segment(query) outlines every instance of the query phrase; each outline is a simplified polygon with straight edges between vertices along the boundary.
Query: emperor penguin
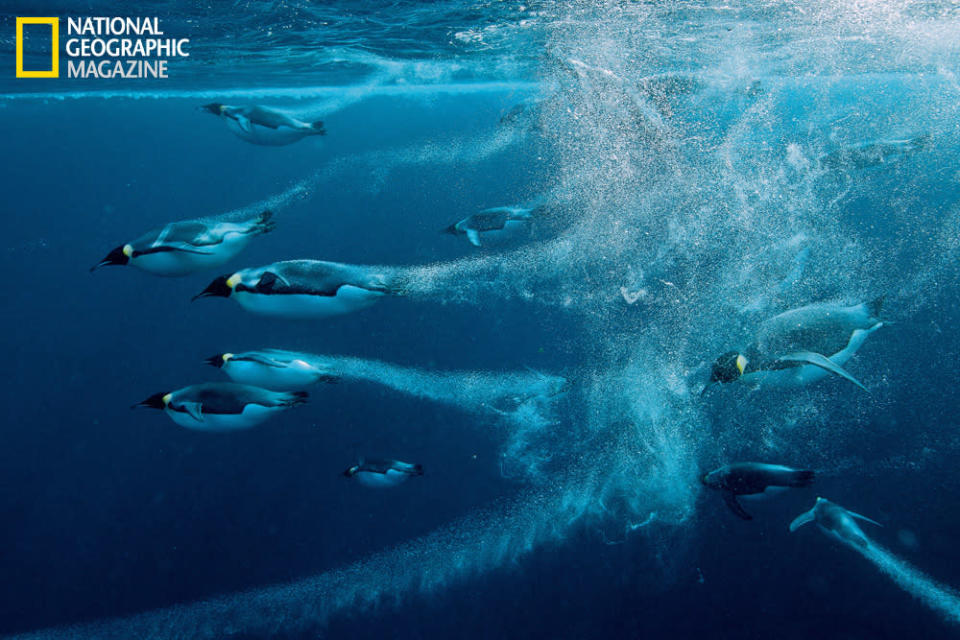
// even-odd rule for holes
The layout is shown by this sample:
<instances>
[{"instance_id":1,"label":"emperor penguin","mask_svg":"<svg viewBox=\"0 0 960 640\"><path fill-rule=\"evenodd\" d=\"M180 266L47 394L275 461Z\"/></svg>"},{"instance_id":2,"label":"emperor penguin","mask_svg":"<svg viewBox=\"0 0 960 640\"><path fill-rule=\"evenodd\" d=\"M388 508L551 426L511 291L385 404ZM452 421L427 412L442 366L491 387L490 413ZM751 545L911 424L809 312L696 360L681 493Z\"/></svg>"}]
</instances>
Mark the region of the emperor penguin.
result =
<instances>
[{"instance_id":1,"label":"emperor penguin","mask_svg":"<svg viewBox=\"0 0 960 640\"><path fill-rule=\"evenodd\" d=\"M811 470L800 470L781 465L752 462L728 464L706 474L700 479L706 486L720 491L726 504L734 514L745 520L751 520L752 516L746 512L737 500L738 495L749 498L774 495L792 487L806 487L813 483L815 472Z\"/></svg>"},{"instance_id":2,"label":"emperor penguin","mask_svg":"<svg viewBox=\"0 0 960 640\"><path fill-rule=\"evenodd\" d=\"M390 460L362 460L359 464L352 466L342 473L345 477L354 478L362 485L375 488L383 488L396 486L406 481L412 476L420 476L424 473L422 465Z\"/></svg>"},{"instance_id":3,"label":"emperor penguin","mask_svg":"<svg viewBox=\"0 0 960 640\"><path fill-rule=\"evenodd\" d=\"M446 228L442 231L452 235L465 237L473 246L478 247L482 245L481 240L492 240L499 241L507 239L529 223L532 217L533 209L506 206L486 209L463 219Z\"/></svg>"},{"instance_id":4,"label":"emperor penguin","mask_svg":"<svg viewBox=\"0 0 960 640\"><path fill-rule=\"evenodd\" d=\"M291 144L309 136L322 136L326 133L322 121L305 122L279 110L256 105L234 106L217 103L211 103L201 107L202 110L223 118L231 132L245 141L264 146L281 146Z\"/></svg>"},{"instance_id":5,"label":"emperor penguin","mask_svg":"<svg viewBox=\"0 0 960 640\"><path fill-rule=\"evenodd\" d=\"M275 263L261 267L245 269L217 278L193 299L210 296L232 298L243 308L256 313L273 316L293 318L321 318L352 312L369 307L388 294L400 295L402 291L384 269L313 260L294 260Z\"/></svg>"},{"instance_id":6,"label":"emperor penguin","mask_svg":"<svg viewBox=\"0 0 960 640\"><path fill-rule=\"evenodd\" d=\"M883 302L883 296L872 301L851 306L829 303L815 304L787 311L767 320L761 325L752 345L743 351L731 351L722 355L713 363L710 380L704 392L714 384L738 381L771 387L794 387L813 383L831 374L844 378L862 389L867 389L842 366L853 356L871 334L882 326L883 322L879 317Z\"/></svg>"},{"instance_id":7,"label":"emperor penguin","mask_svg":"<svg viewBox=\"0 0 960 640\"><path fill-rule=\"evenodd\" d=\"M243 250L253 237L269 232L275 228L271 211L264 211L248 219L230 222L209 218L172 222L161 228L153 230L126 244L115 248L99 263L90 268L91 272L102 266L130 265L156 275L167 276L181 276L205 269L219 267L233 258Z\"/></svg>"},{"instance_id":8,"label":"emperor penguin","mask_svg":"<svg viewBox=\"0 0 960 640\"><path fill-rule=\"evenodd\" d=\"M879 523L867 517L848 510L822 497L818 497L813 508L794 519L788 528L792 533L807 523L815 522L824 533L839 541L855 547L867 548L870 542L855 520L859 520L883 527Z\"/></svg>"},{"instance_id":9,"label":"emperor penguin","mask_svg":"<svg viewBox=\"0 0 960 640\"><path fill-rule=\"evenodd\" d=\"M933 136L927 133L908 138L873 140L854 144L844 145L837 150L820 157L820 162L824 167L837 168L848 166L858 169L866 169L879 166L889 165L901 161L913 153L930 149L933 142Z\"/></svg>"},{"instance_id":10,"label":"emperor penguin","mask_svg":"<svg viewBox=\"0 0 960 640\"><path fill-rule=\"evenodd\" d=\"M312 354L275 349L265 349L236 353L226 353L218 354L207 359L208 364L221 369L232 381L278 391L300 390L317 383L334 383L340 381L340 373L323 359Z\"/></svg>"},{"instance_id":11,"label":"emperor penguin","mask_svg":"<svg viewBox=\"0 0 960 640\"><path fill-rule=\"evenodd\" d=\"M231 383L208 383L189 386L175 391L157 393L136 405L163 410L175 423L186 428L207 431L231 431L251 428L261 423L273 414L306 403L308 394L304 392L278 392L247 385Z\"/></svg>"}]
</instances>

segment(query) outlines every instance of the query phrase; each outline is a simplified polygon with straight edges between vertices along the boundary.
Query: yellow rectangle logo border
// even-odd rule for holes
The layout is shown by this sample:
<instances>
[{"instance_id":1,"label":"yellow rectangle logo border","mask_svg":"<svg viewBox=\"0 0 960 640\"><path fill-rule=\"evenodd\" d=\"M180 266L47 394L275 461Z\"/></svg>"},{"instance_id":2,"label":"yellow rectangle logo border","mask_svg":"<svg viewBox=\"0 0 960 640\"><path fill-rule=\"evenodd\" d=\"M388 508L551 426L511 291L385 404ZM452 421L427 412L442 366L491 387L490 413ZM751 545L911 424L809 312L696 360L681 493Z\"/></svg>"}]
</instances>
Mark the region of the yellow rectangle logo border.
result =
<instances>
[{"instance_id":1,"label":"yellow rectangle logo border","mask_svg":"<svg viewBox=\"0 0 960 640\"><path fill-rule=\"evenodd\" d=\"M59 78L59 17L16 17L16 78ZM52 62L50 71L27 71L23 69L23 25L51 25L52 35L51 41L52 49Z\"/></svg>"}]
</instances>

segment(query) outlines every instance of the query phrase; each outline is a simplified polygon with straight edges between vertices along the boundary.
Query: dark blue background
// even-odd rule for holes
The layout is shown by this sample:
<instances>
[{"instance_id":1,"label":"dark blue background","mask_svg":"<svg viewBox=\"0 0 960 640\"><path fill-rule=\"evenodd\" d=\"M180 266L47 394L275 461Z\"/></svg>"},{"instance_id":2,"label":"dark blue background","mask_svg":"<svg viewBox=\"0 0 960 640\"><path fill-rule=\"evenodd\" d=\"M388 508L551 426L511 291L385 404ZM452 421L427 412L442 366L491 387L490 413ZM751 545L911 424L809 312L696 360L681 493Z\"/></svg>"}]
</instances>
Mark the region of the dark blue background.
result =
<instances>
[{"instance_id":1,"label":"dark blue background","mask_svg":"<svg viewBox=\"0 0 960 640\"><path fill-rule=\"evenodd\" d=\"M188 302L216 273L167 280L125 268L87 272L109 249L167 221L219 213L273 195L337 157L365 150L443 140L493 124L513 98L473 96L465 109L462 98L436 98L429 103L372 100L327 118L328 137L281 148L262 148L240 142L188 100L12 101L0 104L0 139L4 139L5 238L0 256L4 301L0 335L9 371L0 390L6 434L0 452L0 631L9 632L129 613L313 575L430 531L517 487L499 476L497 429L451 408L406 398L372 386L344 384L315 389L309 404L248 432L222 436L181 430L159 413L127 407L153 393L219 377L202 359L214 353L272 346L358 356L435 369L562 369L577 361L580 335L566 314L515 301L468 307L389 300L358 314L321 322L278 322L247 314L223 299ZM594 530L583 531L512 566L376 615L341 616L330 627L332 637L595 637L854 638L947 637L951 629L852 552L831 543L811 527L789 536L785 526L820 493L890 525L874 537L946 583L958 584L955 455L956 297L949 289L891 329L895 338L867 346L862 357L894 363L883 407L868 417L857 451L869 464L824 477L816 489L758 508L755 522L739 522L714 495L703 495L696 518L682 527L637 534L621 546L605 546ZM482 207L513 203L532 196L543 172L529 144L480 162L398 167L378 192L370 192L370 169L361 167L279 214L277 231L250 244L236 266L305 257L375 264L415 264L464 256L470 248L437 230ZM386 455L425 464L428 475L393 492L366 492L338 475L356 456ZM907 528L920 538L917 549L899 543L898 530Z\"/></svg>"}]
</instances>

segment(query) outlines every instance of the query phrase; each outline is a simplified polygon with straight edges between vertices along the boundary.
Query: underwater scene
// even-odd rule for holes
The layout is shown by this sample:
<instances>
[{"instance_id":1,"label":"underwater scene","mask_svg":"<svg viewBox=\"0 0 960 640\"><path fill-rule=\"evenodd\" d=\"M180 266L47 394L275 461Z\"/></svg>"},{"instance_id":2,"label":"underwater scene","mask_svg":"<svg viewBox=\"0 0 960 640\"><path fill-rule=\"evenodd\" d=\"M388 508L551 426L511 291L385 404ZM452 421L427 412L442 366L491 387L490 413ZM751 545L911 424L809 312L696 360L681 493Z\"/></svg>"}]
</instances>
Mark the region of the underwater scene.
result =
<instances>
[{"instance_id":1,"label":"underwater scene","mask_svg":"<svg viewBox=\"0 0 960 640\"><path fill-rule=\"evenodd\" d=\"M41 639L564 638L951 638L960 631L960 428L956 387L960 379L960 4L940 0L552 1L120 1L3 2L0 14L4 298L0 337L8 363L0 395L5 436L0 451L0 637Z\"/></svg>"}]
</instances>

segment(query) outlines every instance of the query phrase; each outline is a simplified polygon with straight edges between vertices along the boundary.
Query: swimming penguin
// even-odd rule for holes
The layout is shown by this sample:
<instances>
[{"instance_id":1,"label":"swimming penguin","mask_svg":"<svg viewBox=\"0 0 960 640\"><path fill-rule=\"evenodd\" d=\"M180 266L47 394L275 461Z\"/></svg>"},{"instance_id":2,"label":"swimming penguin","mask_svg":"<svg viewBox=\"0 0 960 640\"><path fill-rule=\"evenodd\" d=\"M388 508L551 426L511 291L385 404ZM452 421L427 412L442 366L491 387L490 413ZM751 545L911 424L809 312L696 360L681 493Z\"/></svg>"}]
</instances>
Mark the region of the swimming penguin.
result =
<instances>
[{"instance_id":1,"label":"swimming penguin","mask_svg":"<svg viewBox=\"0 0 960 640\"><path fill-rule=\"evenodd\" d=\"M256 105L238 106L225 105L218 103L203 105L202 110L224 118L229 129L240 138L254 144L269 146L280 146L294 143L308 136L325 135L325 130L322 121L307 122L299 120L282 111Z\"/></svg>"},{"instance_id":2,"label":"swimming penguin","mask_svg":"<svg viewBox=\"0 0 960 640\"><path fill-rule=\"evenodd\" d=\"M721 491L726 504L737 516L745 520L751 520L752 516L744 510L737 500L737 496L752 497L769 496L784 491L790 487L807 487L813 482L815 474L813 470L799 470L780 465L750 462L726 465L703 476L701 481L708 487Z\"/></svg>"},{"instance_id":3,"label":"swimming penguin","mask_svg":"<svg viewBox=\"0 0 960 640\"><path fill-rule=\"evenodd\" d=\"M864 169L899 162L911 154L931 148L933 140L932 134L922 134L911 138L897 139L875 140L842 146L837 150L820 157L820 162L824 167L837 168L848 166L858 169Z\"/></svg>"},{"instance_id":4,"label":"swimming penguin","mask_svg":"<svg viewBox=\"0 0 960 640\"><path fill-rule=\"evenodd\" d=\"M90 272L102 266L121 265L130 265L154 274L164 276L180 276L204 269L219 267L237 255L253 237L269 232L275 228L271 211L265 211L249 219L229 222L208 218L172 222L159 229L150 231L129 243L116 248L97 264L90 268Z\"/></svg>"},{"instance_id":5,"label":"swimming penguin","mask_svg":"<svg viewBox=\"0 0 960 640\"><path fill-rule=\"evenodd\" d=\"M305 392L276 392L252 386L230 383L209 383L189 386L175 391L157 393L136 405L164 410L176 424L191 429L210 431L230 431L250 428L261 423L273 414L304 403L309 395Z\"/></svg>"},{"instance_id":6,"label":"swimming penguin","mask_svg":"<svg viewBox=\"0 0 960 640\"><path fill-rule=\"evenodd\" d=\"M818 497L814 506L811 510L800 515L788 526L791 533L807 523L815 522L824 533L840 541L857 547L866 548L870 543L856 521L858 519L882 527L878 522L864 516L848 510L822 497Z\"/></svg>"},{"instance_id":7,"label":"swimming penguin","mask_svg":"<svg viewBox=\"0 0 960 640\"><path fill-rule=\"evenodd\" d=\"M238 353L223 353L208 358L207 362L225 372L232 381L278 391L296 390L305 388L319 382L330 383L339 382L340 374L315 355L275 349L266 349Z\"/></svg>"},{"instance_id":8,"label":"swimming penguin","mask_svg":"<svg viewBox=\"0 0 960 640\"><path fill-rule=\"evenodd\" d=\"M467 217L444 229L443 232L453 235L465 236L474 247L481 247L481 238L487 240L498 240L505 239L521 228L531 220L533 210L519 207L497 207L488 209Z\"/></svg>"},{"instance_id":9,"label":"swimming penguin","mask_svg":"<svg viewBox=\"0 0 960 640\"><path fill-rule=\"evenodd\" d=\"M420 476L424 473L422 465L402 462L394 460L361 460L360 464L352 466L343 472L344 477L355 478L365 486L379 488L396 486L404 482L412 476Z\"/></svg>"},{"instance_id":10,"label":"swimming penguin","mask_svg":"<svg viewBox=\"0 0 960 640\"><path fill-rule=\"evenodd\" d=\"M832 374L839 376L866 390L864 386L842 367L862 345L868 336L884 324L879 317L883 301L881 297L870 302L846 307L835 304L815 304L787 311L768 320L762 324L753 344L743 352L733 351L721 355L713 364L710 381L704 392L713 384L740 381L775 387L789 387L809 384Z\"/></svg>"},{"instance_id":11,"label":"swimming penguin","mask_svg":"<svg viewBox=\"0 0 960 640\"><path fill-rule=\"evenodd\" d=\"M263 267L244 269L216 279L194 298L215 296L232 298L247 310L266 315L296 318L320 318L356 311L370 306L386 295L402 293L392 279L376 268L312 260L293 260L274 263Z\"/></svg>"}]
</instances>

